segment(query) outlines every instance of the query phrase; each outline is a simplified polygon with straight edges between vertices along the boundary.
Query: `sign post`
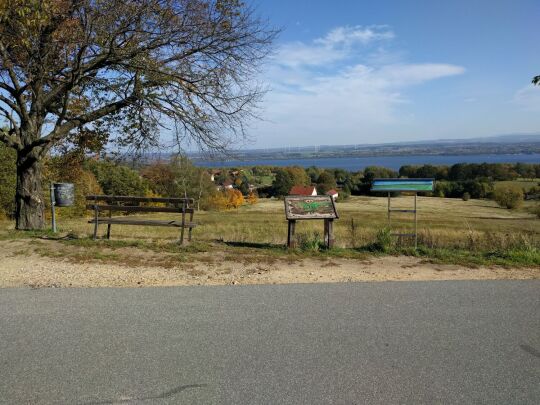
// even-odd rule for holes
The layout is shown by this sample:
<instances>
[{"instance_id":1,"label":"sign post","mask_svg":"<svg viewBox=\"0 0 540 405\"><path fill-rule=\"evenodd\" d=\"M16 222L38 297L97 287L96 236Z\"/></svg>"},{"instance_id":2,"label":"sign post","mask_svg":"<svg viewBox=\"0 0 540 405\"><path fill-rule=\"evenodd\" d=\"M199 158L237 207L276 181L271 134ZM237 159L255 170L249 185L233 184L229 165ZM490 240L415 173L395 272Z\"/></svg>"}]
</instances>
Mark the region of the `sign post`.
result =
<instances>
[{"instance_id":1,"label":"sign post","mask_svg":"<svg viewBox=\"0 0 540 405\"><path fill-rule=\"evenodd\" d=\"M388 208L387 216L389 229L391 226L391 213L394 212L414 213L414 233L393 234L393 236L403 237L408 236L414 237L415 249L417 249L418 243L418 235L417 198L418 192L432 192L434 188L434 179L428 178L417 179L395 178L391 178L387 179L374 179L371 190L373 192L387 192L388 198ZM402 209L391 209L391 192L414 192L414 207L412 210Z\"/></svg>"},{"instance_id":2,"label":"sign post","mask_svg":"<svg viewBox=\"0 0 540 405\"><path fill-rule=\"evenodd\" d=\"M285 212L288 223L288 231L287 244L288 248L296 248L295 234L296 220L308 220L317 219L324 220L324 240L327 247L331 249L334 245L333 220L339 218L332 196L285 196Z\"/></svg>"}]
</instances>

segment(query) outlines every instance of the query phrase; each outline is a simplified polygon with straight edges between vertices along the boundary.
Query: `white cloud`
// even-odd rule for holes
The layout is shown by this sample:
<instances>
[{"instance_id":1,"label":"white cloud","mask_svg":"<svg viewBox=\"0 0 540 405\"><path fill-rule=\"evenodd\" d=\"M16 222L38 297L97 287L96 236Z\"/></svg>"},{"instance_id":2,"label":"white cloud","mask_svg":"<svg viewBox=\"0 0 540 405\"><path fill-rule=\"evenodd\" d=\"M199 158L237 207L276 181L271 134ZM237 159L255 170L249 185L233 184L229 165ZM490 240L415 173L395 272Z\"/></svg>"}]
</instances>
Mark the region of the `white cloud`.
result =
<instances>
[{"instance_id":1,"label":"white cloud","mask_svg":"<svg viewBox=\"0 0 540 405\"><path fill-rule=\"evenodd\" d=\"M350 27L345 27L335 28L322 38L318 38L308 44L298 41L285 44L281 46L274 60L275 64L292 67L307 66L318 66L342 60L350 56L353 50L359 45L364 47L373 43L391 39L394 37L394 33L383 26L379 27L368 27L364 28L360 26Z\"/></svg>"},{"instance_id":2,"label":"white cloud","mask_svg":"<svg viewBox=\"0 0 540 405\"><path fill-rule=\"evenodd\" d=\"M540 111L540 86L536 86L531 84L517 91L514 97L513 101L528 111Z\"/></svg>"},{"instance_id":3,"label":"white cloud","mask_svg":"<svg viewBox=\"0 0 540 405\"><path fill-rule=\"evenodd\" d=\"M445 64L423 63L425 64L400 64L385 66L380 69L378 75L386 80L391 84L399 87L420 84L427 81L448 76L458 75L464 73L465 69L460 66Z\"/></svg>"},{"instance_id":4,"label":"white cloud","mask_svg":"<svg viewBox=\"0 0 540 405\"><path fill-rule=\"evenodd\" d=\"M358 27L340 27L332 30L326 35L307 44L300 42L286 43L279 49L278 56L268 68L267 77L273 89L266 98L264 121L254 129L253 135L260 139L259 144L294 145L355 143L377 140L357 138L381 132L390 127L394 128L411 119L409 114L401 107L411 102L406 93L408 88L441 78L463 74L466 70L460 66L443 63L408 63L403 61L399 52L388 52L380 47L382 41L390 40L395 36L387 27L372 27L364 28ZM373 61L373 49L368 49L370 44L377 44L377 54L386 56Z\"/></svg>"},{"instance_id":5,"label":"white cloud","mask_svg":"<svg viewBox=\"0 0 540 405\"><path fill-rule=\"evenodd\" d=\"M344 27L337 27L330 31L325 37L314 40L315 44L320 44L327 47L346 46L350 46L357 43L365 45L375 41L394 39L394 33L388 30L386 26L372 27L366 27L358 26L352 27L346 26Z\"/></svg>"}]
</instances>

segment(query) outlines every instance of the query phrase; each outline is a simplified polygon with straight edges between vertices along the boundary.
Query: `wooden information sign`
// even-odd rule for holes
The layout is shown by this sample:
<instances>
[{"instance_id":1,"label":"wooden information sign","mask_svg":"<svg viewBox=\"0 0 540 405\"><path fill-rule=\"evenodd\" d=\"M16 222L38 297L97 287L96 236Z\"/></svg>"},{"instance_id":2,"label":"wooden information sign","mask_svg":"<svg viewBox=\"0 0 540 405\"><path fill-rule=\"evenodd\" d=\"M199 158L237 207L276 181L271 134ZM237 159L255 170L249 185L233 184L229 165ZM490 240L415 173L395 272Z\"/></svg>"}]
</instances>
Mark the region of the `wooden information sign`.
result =
<instances>
[{"instance_id":1,"label":"wooden information sign","mask_svg":"<svg viewBox=\"0 0 540 405\"><path fill-rule=\"evenodd\" d=\"M290 249L296 247L296 242L294 238L296 221L299 220L306 220L317 219L324 220L324 239L327 247L330 248L334 246L333 227L333 220L339 218L332 196L285 196L285 212L288 223L288 234L287 245Z\"/></svg>"}]
</instances>

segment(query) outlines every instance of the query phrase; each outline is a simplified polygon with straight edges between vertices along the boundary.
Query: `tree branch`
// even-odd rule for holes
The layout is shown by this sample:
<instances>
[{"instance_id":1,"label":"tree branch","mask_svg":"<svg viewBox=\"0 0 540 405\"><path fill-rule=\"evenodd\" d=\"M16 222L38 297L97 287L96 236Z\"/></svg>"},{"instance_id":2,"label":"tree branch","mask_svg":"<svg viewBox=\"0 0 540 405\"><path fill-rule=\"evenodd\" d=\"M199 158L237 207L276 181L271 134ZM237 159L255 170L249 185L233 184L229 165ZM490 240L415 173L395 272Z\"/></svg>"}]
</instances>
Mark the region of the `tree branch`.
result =
<instances>
[{"instance_id":1,"label":"tree branch","mask_svg":"<svg viewBox=\"0 0 540 405\"><path fill-rule=\"evenodd\" d=\"M16 100L19 107L17 112L22 120L28 120L28 113L24 101L23 93L21 89L21 86L13 69L12 64L10 60L9 55L4 45L0 39L0 54L4 62L4 66L7 71L15 90L13 95Z\"/></svg>"},{"instance_id":2,"label":"tree branch","mask_svg":"<svg viewBox=\"0 0 540 405\"><path fill-rule=\"evenodd\" d=\"M6 104L10 108L14 111L22 118L21 113L19 106L8 98L0 94L0 101Z\"/></svg>"},{"instance_id":3,"label":"tree branch","mask_svg":"<svg viewBox=\"0 0 540 405\"><path fill-rule=\"evenodd\" d=\"M32 147L45 145L50 148L53 144L63 138L72 130L77 127L96 120L110 114L116 112L137 100L137 96L130 96L125 99L111 103L98 109L93 111L68 120L63 124L59 126L48 135L37 140L32 143ZM47 147L43 149L46 151Z\"/></svg>"},{"instance_id":4,"label":"tree branch","mask_svg":"<svg viewBox=\"0 0 540 405\"><path fill-rule=\"evenodd\" d=\"M15 120L11 115L8 110L7 110L0 105L0 112L2 112L5 117L6 118L10 121L11 125L11 127L17 130L18 126L18 124Z\"/></svg>"},{"instance_id":5,"label":"tree branch","mask_svg":"<svg viewBox=\"0 0 540 405\"><path fill-rule=\"evenodd\" d=\"M0 129L0 142L2 142L8 146L13 148L17 150L21 150L23 147L18 136L16 135L16 131L13 127L10 131L7 131Z\"/></svg>"}]
</instances>

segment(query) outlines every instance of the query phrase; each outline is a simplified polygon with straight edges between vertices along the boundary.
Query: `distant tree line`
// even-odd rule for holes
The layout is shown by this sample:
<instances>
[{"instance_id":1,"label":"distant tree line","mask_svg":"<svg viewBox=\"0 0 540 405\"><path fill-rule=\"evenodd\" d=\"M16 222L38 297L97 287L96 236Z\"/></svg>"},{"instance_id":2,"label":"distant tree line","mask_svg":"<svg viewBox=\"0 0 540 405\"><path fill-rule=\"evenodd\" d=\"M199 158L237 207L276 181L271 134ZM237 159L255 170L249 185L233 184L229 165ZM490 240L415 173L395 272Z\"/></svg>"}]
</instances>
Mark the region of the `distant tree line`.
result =
<instances>
[{"instance_id":1,"label":"distant tree line","mask_svg":"<svg viewBox=\"0 0 540 405\"><path fill-rule=\"evenodd\" d=\"M157 161L145 164L129 162L120 162L103 158L90 158L78 149L68 153L47 157L44 163L44 183L57 182L71 182L75 184L75 207L61 210L60 216L81 216L85 214L85 195L92 194L189 197L194 199L198 209L230 209L237 208L244 203L255 204L259 197L281 197L288 194L294 185L316 186L318 193L323 194L334 188L338 191L340 201L351 195L369 195L374 178L390 178L399 177L436 179L435 191L426 195L456 198L496 198L494 182L521 179L540 179L540 164L457 164L450 166L421 165L417 166L403 166L398 171L373 165L356 172L341 169L260 166L238 168L212 169L197 167L186 157L178 157L165 161ZM15 210L16 164L16 154L10 149L0 144L0 216L12 217ZM512 206L508 199L539 198L540 185L527 191L510 189L498 193L498 198L503 206ZM49 202L48 187L44 187L42 198L45 203Z\"/></svg>"},{"instance_id":2,"label":"distant tree line","mask_svg":"<svg viewBox=\"0 0 540 405\"><path fill-rule=\"evenodd\" d=\"M490 198L494 189L492 182L514 180L519 178L526 179L540 178L540 164L531 164L517 163L513 164L497 163L484 163L478 164L461 163L450 166L420 165L415 166L409 165L403 166L397 171L383 167L371 166L357 172L353 172L342 169L324 169L313 167L305 169L298 167L277 167L271 169L275 176L272 185L259 189L259 195L269 197L280 197L288 194L293 185L315 185L320 195L333 188L337 188L341 196L345 198L349 195L370 195L371 184L375 178L435 178L436 186L432 195L442 197L461 198L466 193L472 198Z\"/></svg>"},{"instance_id":3,"label":"distant tree line","mask_svg":"<svg viewBox=\"0 0 540 405\"><path fill-rule=\"evenodd\" d=\"M533 164L517 163L513 164L499 163L483 163L479 164L473 163L460 163L450 166L438 166L430 165L414 166L408 165L400 167L399 174L402 177L415 178L434 178L438 180L456 181L481 180L499 181L512 180L519 178L529 179L540 178L540 164Z\"/></svg>"}]
</instances>

